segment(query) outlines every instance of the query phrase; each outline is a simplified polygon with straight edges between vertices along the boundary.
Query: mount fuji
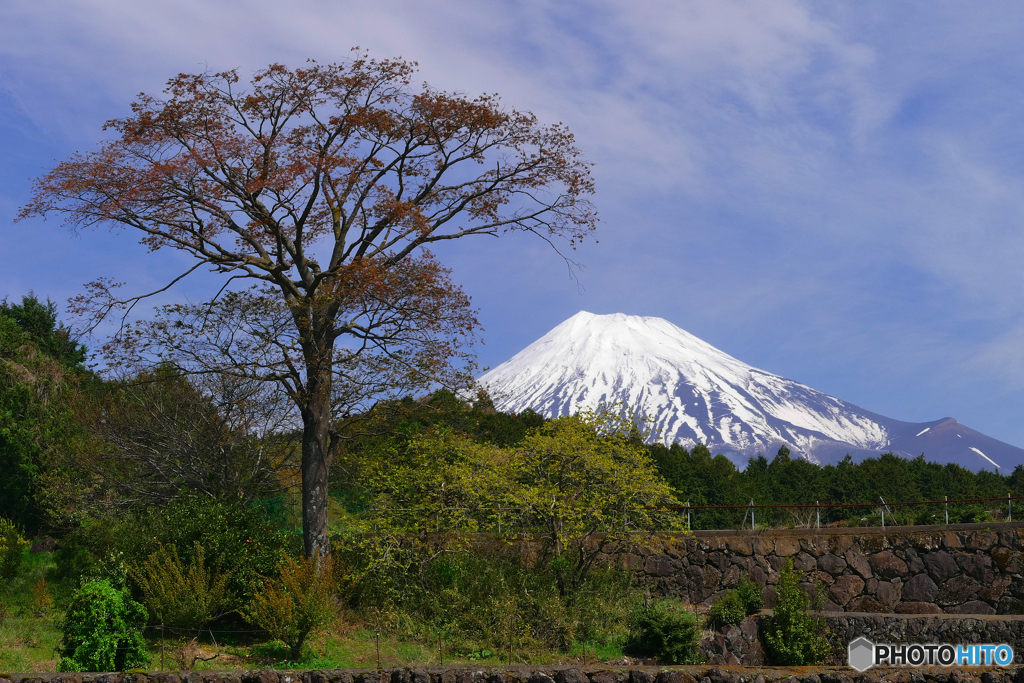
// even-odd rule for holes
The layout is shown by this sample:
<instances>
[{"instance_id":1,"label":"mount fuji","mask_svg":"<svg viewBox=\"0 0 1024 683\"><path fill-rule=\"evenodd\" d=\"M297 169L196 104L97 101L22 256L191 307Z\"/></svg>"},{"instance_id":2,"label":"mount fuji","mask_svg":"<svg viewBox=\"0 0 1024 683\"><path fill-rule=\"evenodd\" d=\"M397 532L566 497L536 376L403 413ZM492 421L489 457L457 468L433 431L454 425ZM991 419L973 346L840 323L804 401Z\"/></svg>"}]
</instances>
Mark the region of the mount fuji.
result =
<instances>
[{"instance_id":1,"label":"mount fuji","mask_svg":"<svg viewBox=\"0 0 1024 683\"><path fill-rule=\"evenodd\" d=\"M747 365L661 318L580 312L477 380L490 392L497 408L515 413L528 408L551 418L603 403L622 401L640 415L652 419L659 442L678 442L688 447L702 441L715 452L721 452L743 467L747 458L761 453L770 456L784 443L795 453L819 464L836 463L848 453L857 460L889 450L908 458L924 453L927 460L941 463L954 462L973 470L986 469L1009 474L1017 464L1024 464L1024 450L974 431L950 418L914 424L878 415L794 381Z\"/></svg>"}]
</instances>

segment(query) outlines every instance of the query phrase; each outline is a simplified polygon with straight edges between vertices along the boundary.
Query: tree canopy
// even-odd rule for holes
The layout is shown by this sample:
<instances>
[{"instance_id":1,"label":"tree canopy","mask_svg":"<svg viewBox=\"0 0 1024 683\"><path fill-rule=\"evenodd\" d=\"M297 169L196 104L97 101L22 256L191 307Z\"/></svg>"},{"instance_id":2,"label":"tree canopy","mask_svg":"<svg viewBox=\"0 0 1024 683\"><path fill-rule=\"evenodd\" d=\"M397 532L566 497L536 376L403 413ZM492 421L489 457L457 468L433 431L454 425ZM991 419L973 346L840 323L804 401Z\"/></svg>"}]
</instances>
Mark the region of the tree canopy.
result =
<instances>
[{"instance_id":1,"label":"tree canopy","mask_svg":"<svg viewBox=\"0 0 1024 683\"><path fill-rule=\"evenodd\" d=\"M291 400L302 435L303 527L307 553L329 554L327 506L328 472L345 436L338 420L365 410L377 400L404 395L439 382L453 384L467 378L457 367L470 360L465 345L473 342L478 325L469 300L426 247L466 236L523 231L572 246L595 230L596 215L588 199L594 188L589 169L566 126L540 124L534 115L506 108L494 94L473 98L409 84L415 65L401 60L374 60L360 54L348 62L291 69L276 63L256 73L245 87L237 71L177 75L169 81L163 97L140 94L129 116L105 124L115 136L94 152L73 155L37 180L32 201L20 210L20 219L58 212L73 230L106 225L131 229L151 252L171 248L192 258L192 264L159 291L204 267L222 275L223 290L207 302L166 307L149 323L123 327L104 350L124 363L171 363L184 373L218 373L275 385ZM74 305L94 326L112 311L130 309L147 295L119 297L115 280L105 276L94 281Z\"/></svg>"}]
</instances>

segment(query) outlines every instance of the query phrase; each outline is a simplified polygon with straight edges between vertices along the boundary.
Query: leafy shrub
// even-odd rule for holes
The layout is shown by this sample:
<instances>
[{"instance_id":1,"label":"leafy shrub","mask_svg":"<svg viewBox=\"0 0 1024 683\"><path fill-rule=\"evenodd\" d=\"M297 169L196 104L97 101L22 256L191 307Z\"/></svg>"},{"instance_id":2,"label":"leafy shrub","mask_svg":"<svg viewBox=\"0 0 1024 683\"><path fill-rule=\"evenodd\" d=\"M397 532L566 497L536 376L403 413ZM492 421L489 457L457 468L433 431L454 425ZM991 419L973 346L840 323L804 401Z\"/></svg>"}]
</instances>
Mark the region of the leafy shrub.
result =
<instances>
[{"instance_id":1,"label":"leafy shrub","mask_svg":"<svg viewBox=\"0 0 1024 683\"><path fill-rule=\"evenodd\" d=\"M204 551L200 542L195 542L192 563L186 566L179 557L175 547L162 545L139 567L129 567L128 572L141 589L144 603L150 614L162 624L191 628L199 628L220 615L224 607L226 585L232 574L212 572L206 567Z\"/></svg>"},{"instance_id":2,"label":"leafy shrub","mask_svg":"<svg viewBox=\"0 0 1024 683\"><path fill-rule=\"evenodd\" d=\"M20 530L15 523L5 518L0 517L0 578L10 579L15 576L21 564L23 552L30 544L22 535Z\"/></svg>"},{"instance_id":3,"label":"leafy shrub","mask_svg":"<svg viewBox=\"0 0 1024 683\"><path fill-rule=\"evenodd\" d=\"M278 560L291 539L288 535L271 526L262 508L183 496L165 508L155 508L130 516L117 527L112 554L120 553L126 566L140 567L163 546L173 547L184 566L196 566L197 543L203 550L206 558L214 559L208 568L213 574L231 569L224 593L224 608L237 610L251 599L254 587L266 576L276 576Z\"/></svg>"},{"instance_id":4,"label":"leafy shrub","mask_svg":"<svg viewBox=\"0 0 1024 683\"><path fill-rule=\"evenodd\" d=\"M715 629L728 625L739 625L746 616L757 613L763 607L763 594L760 586L745 576L740 579L737 589L729 589L719 598L712 602L708 618L709 626Z\"/></svg>"},{"instance_id":5,"label":"leafy shrub","mask_svg":"<svg viewBox=\"0 0 1024 683\"><path fill-rule=\"evenodd\" d=\"M738 595L744 606L745 614L750 615L758 613L763 607L764 603L763 596L763 591L760 585L751 580L746 576L742 576L736 589Z\"/></svg>"},{"instance_id":6,"label":"leafy shrub","mask_svg":"<svg viewBox=\"0 0 1024 683\"><path fill-rule=\"evenodd\" d=\"M571 598L562 597L557 587L557 574L548 563L525 564L516 552L501 552L492 547L443 555L409 570L391 567L385 576L379 565L365 573L366 561L359 558L362 550L344 549L355 578L345 592L346 602L367 622L400 638L430 642L443 635L446 652L469 654L482 651L507 652L511 638L516 657L529 659L534 652L570 651L585 640L588 648L603 649L614 657L621 653L635 607L642 602L642 592L635 587L631 573L601 566L589 572Z\"/></svg>"},{"instance_id":7,"label":"leafy shrub","mask_svg":"<svg viewBox=\"0 0 1024 683\"><path fill-rule=\"evenodd\" d=\"M638 610L634 616L632 632L626 650L634 654L657 657L659 663L668 664L695 664L702 663L698 648L700 632L696 616L692 613L681 609L670 601L658 600L645 605Z\"/></svg>"},{"instance_id":8,"label":"leafy shrub","mask_svg":"<svg viewBox=\"0 0 1024 683\"><path fill-rule=\"evenodd\" d=\"M131 600L127 590L116 590L107 581L93 581L85 584L74 596L62 622L63 637L58 649L60 659L57 671L123 671L145 665L148 660L142 631L148 617L143 606Z\"/></svg>"},{"instance_id":9,"label":"leafy shrub","mask_svg":"<svg viewBox=\"0 0 1024 683\"><path fill-rule=\"evenodd\" d=\"M289 659L295 661L301 657L301 649L310 631L323 625L337 615L339 607L335 595L334 568L329 561L320 562L318 551L313 558L292 559L285 554L278 566L279 579L266 580L247 608L242 611L243 617L252 624L268 631L272 637L285 643L289 648Z\"/></svg>"},{"instance_id":10,"label":"leafy shrub","mask_svg":"<svg viewBox=\"0 0 1024 683\"><path fill-rule=\"evenodd\" d=\"M739 625L747 615L746 607L743 600L736 590L729 589L720 597L713 601L709 611L708 620L709 626L715 630L727 625Z\"/></svg>"},{"instance_id":11,"label":"leafy shrub","mask_svg":"<svg viewBox=\"0 0 1024 683\"><path fill-rule=\"evenodd\" d=\"M825 619L815 618L807 612L812 600L799 585L803 572L793 568L792 559L788 559L785 567L782 571L776 589L776 603L774 614L765 631L765 642L769 660L772 664L789 666L820 665L831 652L831 646L828 641Z\"/></svg>"},{"instance_id":12,"label":"leafy shrub","mask_svg":"<svg viewBox=\"0 0 1024 683\"><path fill-rule=\"evenodd\" d=\"M44 578L40 578L33 586L31 590L33 595L32 606L32 614L37 617L43 617L49 614L54 606L54 601L49 589L48 583Z\"/></svg>"}]
</instances>

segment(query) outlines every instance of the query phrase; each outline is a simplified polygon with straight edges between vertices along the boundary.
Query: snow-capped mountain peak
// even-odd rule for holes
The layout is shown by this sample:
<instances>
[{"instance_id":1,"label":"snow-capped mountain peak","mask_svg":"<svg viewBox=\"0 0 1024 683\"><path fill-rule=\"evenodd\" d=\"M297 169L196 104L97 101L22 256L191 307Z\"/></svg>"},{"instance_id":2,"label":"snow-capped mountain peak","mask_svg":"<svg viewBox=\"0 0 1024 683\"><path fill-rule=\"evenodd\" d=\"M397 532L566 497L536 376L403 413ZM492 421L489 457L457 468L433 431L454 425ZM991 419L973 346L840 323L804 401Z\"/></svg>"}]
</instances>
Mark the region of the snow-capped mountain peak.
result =
<instances>
[{"instance_id":1,"label":"snow-capped mountain peak","mask_svg":"<svg viewBox=\"0 0 1024 683\"><path fill-rule=\"evenodd\" d=\"M743 363L664 319L621 314L601 315L579 312L478 380L490 391L498 408L517 412L529 407L546 416L563 416L605 402L622 401L643 416L652 418L660 440L691 445L699 441L744 460L746 456L770 452L784 442L795 452L818 462L833 461L848 452L859 456L891 449L917 455L905 449L935 437L934 427L947 421L916 425L876 415L804 385ZM1024 451L967 429L953 421L962 433L951 435L973 469L1000 461L990 451L997 450L1006 461L1024 462ZM982 438L984 443L973 437L968 444L967 432Z\"/></svg>"}]
</instances>

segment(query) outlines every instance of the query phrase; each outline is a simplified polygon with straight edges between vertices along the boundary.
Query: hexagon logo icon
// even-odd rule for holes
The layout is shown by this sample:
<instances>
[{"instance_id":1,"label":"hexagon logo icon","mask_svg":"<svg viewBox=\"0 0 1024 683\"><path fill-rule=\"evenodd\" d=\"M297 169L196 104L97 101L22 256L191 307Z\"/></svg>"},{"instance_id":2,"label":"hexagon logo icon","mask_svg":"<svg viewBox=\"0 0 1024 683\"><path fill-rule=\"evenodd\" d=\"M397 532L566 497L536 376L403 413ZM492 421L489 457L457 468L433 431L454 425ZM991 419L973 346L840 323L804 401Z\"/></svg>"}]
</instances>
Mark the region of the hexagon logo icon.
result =
<instances>
[{"instance_id":1,"label":"hexagon logo icon","mask_svg":"<svg viewBox=\"0 0 1024 683\"><path fill-rule=\"evenodd\" d=\"M863 636L851 641L848 645L848 665L861 673L873 665L874 651L874 647L873 643Z\"/></svg>"}]
</instances>

